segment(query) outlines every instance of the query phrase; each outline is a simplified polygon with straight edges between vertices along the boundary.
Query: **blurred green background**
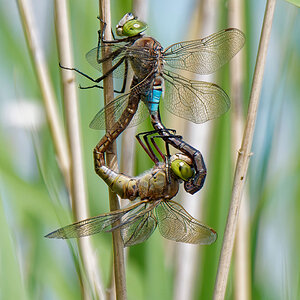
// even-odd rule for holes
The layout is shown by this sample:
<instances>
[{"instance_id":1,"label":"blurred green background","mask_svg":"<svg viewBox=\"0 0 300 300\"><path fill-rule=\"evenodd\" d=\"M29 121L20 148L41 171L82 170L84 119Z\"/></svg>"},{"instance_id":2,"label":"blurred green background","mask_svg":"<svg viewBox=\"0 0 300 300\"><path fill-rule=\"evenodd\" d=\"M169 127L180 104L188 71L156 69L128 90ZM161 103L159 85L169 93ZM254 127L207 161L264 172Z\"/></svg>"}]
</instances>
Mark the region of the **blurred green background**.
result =
<instances>
[{"instance_id":1,"label":"blurred green background","mask_svg":"<svg viewBox=\"0 0 300 300\"><path fill-rule=\"evenodd\" d=\"M0 241L0 299L81 299L80 285L76 271L78 253L76 244L58 240L46 240L44 235L61 226L71 222L69 200L57 163L49 130L46 122L40 90L33 70L22 28L16 2L2 0L0 12L1 21L0 32L1 82L0 105ZM284 1L277 1L263 84L248 179L250 242L250 262L251 293L253 299L300 299L300 217L300 117L300 37L299 33L300 21L298 8ZM230 112L216 121L211 121L213 129L209 140L210 154L207 162L208 172L201 220L215 229L219 236L215 245L200 247L191 299L211 299L230 198L233 174L231 153ZM173 262L177 259L178 252L175 243L167 242L156 231L149 240L142 244L129 249L126 273L129 299L176 299L174 279L178 270ZM107 186L94 174L92 150L103 133L88 129L89 122L102 105L98 90L78 90L86 180L88 189L90 216L109 211ZM199 1L160 1L148 1L147 34L157 39L164 47L179 41L189 39L194 14L199 8ZM84 54L97 45L98 15L98 0L73 0L69 2L75 66L96 77L98 73L85 62ZM56 43L54 30L53 1L42 1L32 0L32 6L53 82L63 119L63 110ZM245 1L245 62L244 108L246 112L266 1ZM109 283L112 257L110 234L102 234L91 238L100 263L99 268L105 286ZM132 10L132 1L115 0L111 2L113 28L125 13ZM228 1L219 1L217 31L227 27ZM145 154L137 147L135 173L139 174L151 167L151 162L145 159ZM217 83L229 93L229 67L225 66L217 75ZM231 271L226 299L233 299L236 282ZM77 77L78 84L90 84L85 78ZM197 130L201 136L202 125L198 125ZM139 130L150 128L146 123ZM178 257L183 261L188 258Z\"/></svg>"}]
</instances>

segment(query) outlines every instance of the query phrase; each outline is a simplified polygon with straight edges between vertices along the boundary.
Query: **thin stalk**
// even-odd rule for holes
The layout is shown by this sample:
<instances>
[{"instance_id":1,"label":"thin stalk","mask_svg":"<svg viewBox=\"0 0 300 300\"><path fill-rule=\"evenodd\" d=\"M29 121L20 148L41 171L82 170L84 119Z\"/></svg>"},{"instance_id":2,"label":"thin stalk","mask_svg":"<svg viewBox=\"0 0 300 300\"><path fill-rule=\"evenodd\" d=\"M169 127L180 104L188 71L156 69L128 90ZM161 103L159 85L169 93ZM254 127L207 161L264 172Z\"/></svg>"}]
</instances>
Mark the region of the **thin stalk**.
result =
<instances>
[{"instance_id":1,"label":"thin stalk","mask_svg":"<svg viewBox=\"0 0 300 300\"><path fill-rule=\"evenodd\" d=\"M248 167L251 154L251 150L259 100L261 89L268 46L272 25L272 23L275 7L276 0L268 0L267 2L260 41L256 63L251 90L248 113L242 143L237 160L235 173L230 207L225 230L224 237L219 263L217 276L215 286L213 299L216 300L224 299L226 290L228 276L232 254L240 206L244 186Z\"/></svg>"},{"instance_id":2,"label":"thin stalk","mask_svg":"<svg viewBox=\"0 0 300 300\"><path fill-rule=\"evenodd\" d=\"M77 89L74 72L61 69L61 75L66 118L67 124L67 134L69 145L69 151L71 159L71 194L73 215L76 221L88 218L88 211L86 187L83 162L82 150L82 139L80 131L78 105ZM92 290L93 298L98 298L103 299L104 295L99 273L97 268L99 264L92 248L90 238L78 239L80 255L82 259L84 270L87 276L87 282L84 280L83 293L85 299L92 297L89 292ZM71 45L71 40L67 2L64 0L55 0L55 17L56 33L59 56L59 60L63 66L73 66L73 55Z\"/></svg>"},{"instance_id":3,"label":"thin stalk","mask_svg":"<svg viewBox=\"0 0 300 300\"><path fill-rule=\"evenodd\" d=\"M251 285L250 250L250 231L249 208L249 192L247 187L243 196L238 220L234 252L234 298L238 300L251 300ZM232 116L231 128L232 134L232 162L236 159L239 143L242 139L243 135L242 129L245 123L242 104L243 100L243 88L245 76L244 68L245 62L245 50L243 50L230 62L230 87L232 104L232 108L231 112ZM244 27L244 1L236 0L231 0L229 3L229 11L228 15L229 19L229 26L241 29L243 31Z\"/></svg>"},{"instance_id":4,"label":"thin stalk","mask_svg":"<svg viewBox=\"0 0 300 300\"><path fill-rule=\"evenodd\" d=\"M42 51L41 43L37 36L37 28L34 19L30 3L28 0L18 0L17 2L25 36L30 54L32 59L34 69L41 92L51 136L54 144L54 147L58 162L60 168L67 188L70 189L70 162L68 149L63 125L59 115L59 111L57 105L57 101L51 81L43 50Z\"/></svg>"},{"instance_id":5,"label":"thin stalk","mask_svg":"<svg viewBox=\"0 0 300 300\"><path fill-rule=\"evenodd\" d=\"M113 262L114 266L115 288L116 294L116 298L119 300L127 299L126 282L125 272L124 251L123 241L119 230L117 230L112 232L113 244L114 261ZM100 14L102 19L107 25L104 38L108 40L112 38L111 33L111 25L110 0L99 0L99 6ZM104 105L106 105L112 101L114 96L113 87L113 80L111 74L103 81L104 93ZM106 154L106 162L110 168L117 171L118 167L116 145L114 142L109 148ZM114 194L110 189L109 194L110 211L116 210L120 208L118 199L116 194ZM107 61L103 66L103 73L110 69L112 65L111 61ZM102 55L106 54L103 49ZM102 22L100 22L100 26L103 26Z\"/></svg>"}]
</instances>

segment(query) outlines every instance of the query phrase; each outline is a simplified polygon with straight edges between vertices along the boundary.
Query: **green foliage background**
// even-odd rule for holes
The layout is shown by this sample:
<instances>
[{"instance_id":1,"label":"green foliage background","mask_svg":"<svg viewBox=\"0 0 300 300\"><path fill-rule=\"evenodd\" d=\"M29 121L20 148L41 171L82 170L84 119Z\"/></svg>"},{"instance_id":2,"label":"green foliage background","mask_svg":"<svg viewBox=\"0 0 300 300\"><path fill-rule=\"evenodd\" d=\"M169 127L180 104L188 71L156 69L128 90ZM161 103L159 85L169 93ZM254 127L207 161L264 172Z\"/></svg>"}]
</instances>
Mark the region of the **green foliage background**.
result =
<instances>
[{"instance_id":1,"label":"green foliage background","mask_svg":"<svg viewBox=\"0 0 300 300\"><path fill-rule=\"evenodd\" d=\"M69 202L57 164L48 127L43 117L36 114L31 118L20 106L21 101L27 101L38 108L42 107L41 94L32 68L15 1L1 1L0 52L1 61L0 126L0 242L0 299L81 299L80 287L77 275L77 244L45 239L44 235L60 226L71 222ZM299 299L300 207L300 141L299 137L300 91L300 37L299 32L300 20L297 8L283 1L278 1L275 16L264 80L248 181L249 185L251 244L251 289L253 299ZM214 128L211 140L211 156L208 163L209 175L206 183L205 212L203 221L217 230L219 237L216 244L201 248L201 257L194 299L211 299L231 191L232 178L230 113L214 122ZM128 299L173 299L175 270L164 239L156 232L148 241L129 250L127 269ZM91 216L108 211L108 189L93 172L92 150L102 134L89 129L87 125L99 108L99 91L91 90L79 91L85 168ZM189 18L196 4L192 1L186 1L184 11L181 3L149 1L148 34L153 36L165 46L187 38ZM80 69L97 76L84 59L84 54L97 45L98 13L97 1L87 1L72 0L70 4L71 21L75 64ZM54 31L53 2L32 1L32 5L38 18L39 34L42 39L63 118L57 52ZM265 1L246 1L246 53L245 112L247 105L263 16ZM100 263L100 269L105 285L109 283L111 258L111 236L103 234L92 238ZM111 2L113 25L127 12L131 10L131 1L115 0ZM136 149L136 174L140 173L151 167L150 161L146 161L141 149ZM218 83L229 93L228 66L218 72ZM220 29L227 27L227 6L225 1L220 1ZM25 127L22 119L40 118L35 127ZM227 298L233 299L234 280L231 275ZM85 79L78 77L78 82L85 84ZM172 6L172 13L166 9Z\"/></svg>"}]
</instances>

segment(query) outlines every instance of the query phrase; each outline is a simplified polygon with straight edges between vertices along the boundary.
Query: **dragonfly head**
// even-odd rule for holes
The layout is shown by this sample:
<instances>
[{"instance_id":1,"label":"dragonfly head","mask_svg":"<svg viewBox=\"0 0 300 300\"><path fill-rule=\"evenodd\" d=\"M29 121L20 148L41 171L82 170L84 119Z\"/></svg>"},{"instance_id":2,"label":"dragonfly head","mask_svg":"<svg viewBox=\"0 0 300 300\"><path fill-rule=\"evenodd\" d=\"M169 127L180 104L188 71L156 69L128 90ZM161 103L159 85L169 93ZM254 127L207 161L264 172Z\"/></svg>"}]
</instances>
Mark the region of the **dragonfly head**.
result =
<instances>
[{"instance_id":1,"label":"dragonfly head","mask_svg":"<svg viewBox=\"0 0 300 300\"><path fill-rule=\"evenodd\" d=\"M126 36L131 37L140 34L148 28L147 24L141 21L137 20L137 19L132 13L129 13L125 14L116 27L116 32L118 36Z\"/></svg>"},{"instance_id":2,"label":"dragonfly head","mask_svg":"<svg viewBox=\"0 0 300 300\"><path fill-rule=\"evenodd\" d=\"M176 154L171 157L170 164L171 169L175 175L182 179L184 181L188 181L194 174L194 169L192 166L192 162L190 158L185 155L181 154Z\"/></svg>"}]
</instances>

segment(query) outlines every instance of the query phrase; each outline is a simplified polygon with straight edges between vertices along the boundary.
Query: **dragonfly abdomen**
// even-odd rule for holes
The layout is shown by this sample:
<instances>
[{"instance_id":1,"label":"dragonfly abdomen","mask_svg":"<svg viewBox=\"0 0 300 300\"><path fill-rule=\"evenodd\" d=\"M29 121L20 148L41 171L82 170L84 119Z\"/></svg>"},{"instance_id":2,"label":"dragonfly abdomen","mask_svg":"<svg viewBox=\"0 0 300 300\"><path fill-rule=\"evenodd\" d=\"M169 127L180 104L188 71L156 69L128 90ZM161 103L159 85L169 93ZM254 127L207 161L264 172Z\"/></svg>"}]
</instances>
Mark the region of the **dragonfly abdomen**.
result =
<instances>
[{"instance_id":1,"label":"dragonfly abdomen","mask_svg":"<svg viewBox=\"0 0 300 300\"><path fill-rule=\"evenodd\" d=\"M156 76L156 77L154 80L152 90L148 92L146 99L146 101L145 101L150 113L151 114L158 111L159 107L160 100L162 95L162 90L163 92L162 86L163 82L161 77L160 76Z\"/></svg>"},{"instance_id":2,"label":"dragonfly abdomen","mask_svg":"<svg viewBox=\"0 0 300 300\"><path fill-rule=\"evenodd\" d=\"M137 180L133 178L123 174L117 173L114 171L110 169L105 166L100 166L102 167L98 168L97 173L105 182L111 189L114 192L119 195L122 199L126 199L133 200L138 196Z\"/></svg>"},{"instance_id":3,"label":"dragonfly abdomen","mask_svg":"<svg viewBox=\"0 0 300 300\"><path fill-rule=\"evenodd\" d=\"M151 94L146 97L146 104L149 110L150 114L152 114L154 112L158 111L160 98L162 93L162 91L160 90L153 90Z\"/></svg>"}]
</instances>

